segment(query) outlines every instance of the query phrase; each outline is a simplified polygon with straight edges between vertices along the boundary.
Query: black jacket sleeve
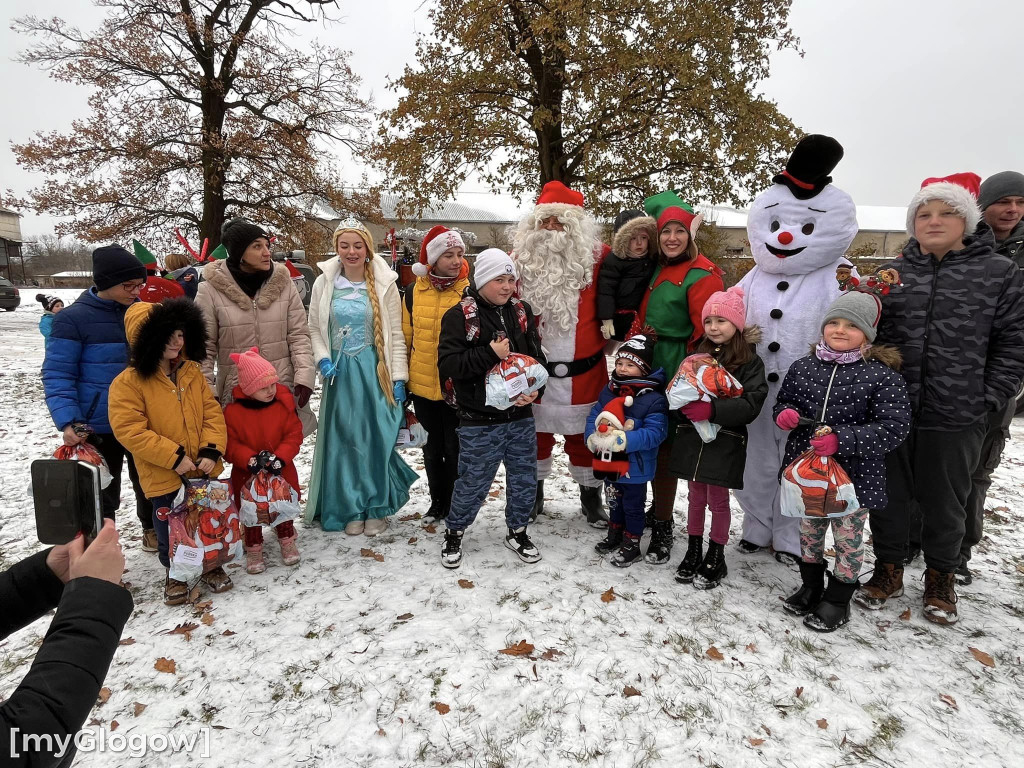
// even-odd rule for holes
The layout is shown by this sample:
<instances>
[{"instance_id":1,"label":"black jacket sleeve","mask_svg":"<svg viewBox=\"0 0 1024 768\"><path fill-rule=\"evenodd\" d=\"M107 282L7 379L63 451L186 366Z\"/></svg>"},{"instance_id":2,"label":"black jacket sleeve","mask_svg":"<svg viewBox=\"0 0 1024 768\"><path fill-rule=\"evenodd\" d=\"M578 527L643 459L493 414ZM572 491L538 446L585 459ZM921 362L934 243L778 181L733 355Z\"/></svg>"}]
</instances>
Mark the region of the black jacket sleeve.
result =
<instances>
[{"instance_id":1,"label":"black jacket sleeve","mask_svg":"<svg viewBox=\"0 0 1024 768\"><path fill-rule=\"evenodd\" d=\"M736 377L744 387L740 397L712 399L712 413L710 421L723 427L732 428L748 425L756 419L764 404L768 394L768 386L763 362L755 355L754 359L736 371Z\"/></svg>"},{"instance_id":2,"label":"black jacket sleeve","mask_svg":"<svg viewBox=\"0 0 1024 768\"><path fill-rule=\"evenodd\" d=\"M466 340L465 321L461 307L457 305L447 311L442 319L438 350L438 370L441 381L451 378L454 381L469 379L482 379L487 373L500 359L488 344L471 344Z\"/></svg>"},{"instance_id":3,"label":"black jacket sleeve","mask_svg":"<svg viewBox=\"0 0 1024 768\"><path fill-rule=\"evenodd\" d=\"M65 585L52 573L45 562L51 548L35 554L17 563L8 570L0 573L0 605L3 609L0 613L0 640L32 622L57 606Z\"/></svg>"},{"instance_id":4,"label":"black jacket sleeve","mask_svg":"<svg viewBox=\"0 0 1024 768\"><path fill-rule=\"evenodd\" d=\"M1002 409L1010 399L1014 398L1019 390L1024 373L1024 272L1012 265L1002 284L986 358L984 377L986 405L990 411Z\"/></svg>"},{"instance_id":5,"label":"black jacket sleeve","mask_svg":"<svg viewBox=\"0 0 1024 768\"><path fill-rule=\"evenodd\" d=\"M133 609L132 596L123 587L90 577L80 577L69 582L64 588L57 610L31 668L11 697L0 705L0 739L5 750L9 747L12 729L24 734L52 734L61 738L78 731L84 723L97 698L125 625ZM53 766L59 762L52 754L21 753L20 757L4 763L5 766ZM30 602L32 595L21 595L20 599Z\"/></svg>"},{"instance_id":6,"label":"black jacket sleeve","mask_svg":"<svg viewBox=\"0 0 1024 768\"><path fill-rule=\"evenodd\" d=\"M616 306L616 295L618 284L621 278L618 259L610 254L604 260L599 271L597 281L597 315L600 320L606 320L614 317Z\"/></svg>"}]
</instances>

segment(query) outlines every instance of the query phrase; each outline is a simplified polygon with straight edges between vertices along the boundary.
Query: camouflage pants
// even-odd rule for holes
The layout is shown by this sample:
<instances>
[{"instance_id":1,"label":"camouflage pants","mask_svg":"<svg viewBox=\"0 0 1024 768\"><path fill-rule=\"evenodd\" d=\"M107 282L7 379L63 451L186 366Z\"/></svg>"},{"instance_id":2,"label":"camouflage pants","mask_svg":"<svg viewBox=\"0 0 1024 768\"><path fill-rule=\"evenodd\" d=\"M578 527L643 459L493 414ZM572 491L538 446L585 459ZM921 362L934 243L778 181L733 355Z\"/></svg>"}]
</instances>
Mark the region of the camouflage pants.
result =
<instances>
[{"instance_id":1,"label":"camouflage pants","mask_svg":"<svg viewBox=\"0 0 1024 768\"><path fill-rule=\"evenodd\" d=\"M803 518L800 522L801 555L804 562L815 563L824 562L825 537L828 529L831 524L835 545L835 566L833 570L835 576L838 580L848 583L856 583L863 565L864 555L863 534L868 512L865 507L846 516L834 518Z\"/></svg>"}]
</instances>

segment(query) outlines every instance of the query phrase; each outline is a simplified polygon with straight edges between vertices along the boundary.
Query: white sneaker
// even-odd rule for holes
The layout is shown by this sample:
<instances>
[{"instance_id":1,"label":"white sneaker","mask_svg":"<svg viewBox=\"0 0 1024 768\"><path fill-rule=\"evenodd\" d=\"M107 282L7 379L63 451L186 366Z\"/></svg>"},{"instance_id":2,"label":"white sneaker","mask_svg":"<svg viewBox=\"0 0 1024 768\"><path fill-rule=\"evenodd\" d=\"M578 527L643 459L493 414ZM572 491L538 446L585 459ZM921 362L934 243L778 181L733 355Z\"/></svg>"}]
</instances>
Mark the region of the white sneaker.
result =
<instances>
[{"instance_id":1,"label":"white sneaker","mask_svg":"<svg viewBox=\"0 0 1024 768\"><path fill-rule=\"evenodd\" d=\"M344 531L347 535L356 536L363 534L365 525L364 520L352 520L345 526Z\"/></svg>"},{"instance_id":2,"label":"white sneaker","mask_svg":"<svg viewBox=\"0 0 1024 768\"><path fill-rule=\"evenodd\" d=\"M388 529L388 522L386 518L373 518L365 521L364 532L367 537L372 537L382 533Z\"/></svg>"}]
</instances>

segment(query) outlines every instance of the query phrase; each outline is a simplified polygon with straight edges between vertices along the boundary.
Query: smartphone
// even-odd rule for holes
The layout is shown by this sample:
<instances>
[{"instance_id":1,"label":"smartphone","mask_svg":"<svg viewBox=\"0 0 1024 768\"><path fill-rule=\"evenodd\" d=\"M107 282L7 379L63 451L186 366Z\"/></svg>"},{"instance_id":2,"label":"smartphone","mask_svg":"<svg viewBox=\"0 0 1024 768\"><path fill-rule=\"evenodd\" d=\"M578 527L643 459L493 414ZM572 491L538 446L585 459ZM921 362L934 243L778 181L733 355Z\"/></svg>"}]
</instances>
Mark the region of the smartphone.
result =
<instances>
[{"instance_id":1,"label":"smartphone","mask_svg":"<svg viewBox=\"0 0 1024 768\"><path fill-rule=\"evenodd\" d=\"M33 461L31 465L32 488L38 538L41 543L53 545L67 544L80 532L90 539L94 538L103 526L100 497L100 482L99 467L86 462L51 459Z\"/></svg>"}]
</instances>

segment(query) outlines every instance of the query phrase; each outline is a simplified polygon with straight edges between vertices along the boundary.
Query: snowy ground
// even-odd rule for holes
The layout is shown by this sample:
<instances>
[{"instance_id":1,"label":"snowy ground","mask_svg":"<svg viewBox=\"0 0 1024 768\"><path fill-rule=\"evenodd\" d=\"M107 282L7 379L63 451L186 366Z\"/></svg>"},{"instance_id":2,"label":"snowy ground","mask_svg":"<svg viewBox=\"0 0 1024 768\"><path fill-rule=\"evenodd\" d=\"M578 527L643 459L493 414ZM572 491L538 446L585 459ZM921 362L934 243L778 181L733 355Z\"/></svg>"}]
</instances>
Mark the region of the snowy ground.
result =
<instances>
[{"instance_id":1,"label":"snowy ground","mask_svg":"<svg viewBox=\"0 0 1024 768\"><path fill-rule=\"evenodd\" d=\"M424 480L385 536L371 540L300 529L301 566L286 569L270 540L271 568L259 577L234 570L235 589L195 609L167 608L161 603L162 571L155 557L142 552L134 512L121 509L128 574L136 606L92 717L93 731L126 735L191 734L210 726L210 759L199 754L81 755L77 765L472 766L665 766L1020 765L1019 745L1024 737L1024 675L1018 642L1024 627L1023 424L1019 419L989 500L986 537L975 558L976 582L960 591L961 622L953 628L936 627L921 618L921 564L907 569L907 596L877 615L857 609L849 627L833 635L817 636L781 610L780 600L797 586L798 575L763 554L745 557L728 548L730 575L720 589L705 593L674 583L681 531L671 565L614 569L591 550L600 534L584 524L562 461L558 480L548 484L548 512L532 530L545 558L535 566L524 565L501 545L504 494L501 479L467 539L464 566L450 573L438 564L441 533L424 531L415 519L428 505ZM0 568L37 550L31 504L26 498L30 460L48 455L58 442L43 403L38 372L42 357L38 304L28 303L13 314L2 313L0 355ZM43 619L0 643L0 699L9 696L27 670L48 624ZM313 443L301 455L300 476L307 481ZM168 634L183 621L196 624L189 634ZM156 671L160 658L175 661L175 672ZM525 641L521 656L499 653Z\"/></svg>"}]
</instances>

